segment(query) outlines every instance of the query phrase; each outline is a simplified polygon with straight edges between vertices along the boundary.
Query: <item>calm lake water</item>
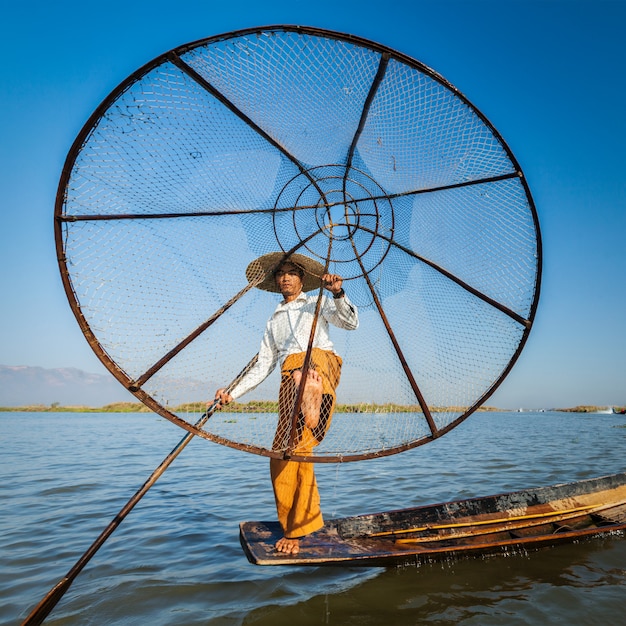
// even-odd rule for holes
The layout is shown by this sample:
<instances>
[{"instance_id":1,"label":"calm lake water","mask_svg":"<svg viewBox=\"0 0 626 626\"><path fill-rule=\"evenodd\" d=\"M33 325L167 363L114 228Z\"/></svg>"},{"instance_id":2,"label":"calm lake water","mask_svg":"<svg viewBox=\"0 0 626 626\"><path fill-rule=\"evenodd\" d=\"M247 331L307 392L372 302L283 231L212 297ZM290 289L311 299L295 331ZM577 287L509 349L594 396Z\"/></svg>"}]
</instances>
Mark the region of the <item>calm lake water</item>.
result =
<instances>
[{"instance_id":1,"label":"calm lake water","mask_svg":"<svg viewBox=\"0 0 626 626\"><path fill-rule=\"evenodd\" d=\"M48 624L219 625L337 625L470 624L474 625L623 624L626 595L626 539L607 537L530 553L391 569L258 567L248 563L237 540L239 521L275 518L267 460L195 438L83 570L47 620ZM185 433L158 416L146 414L0 413L0 434L3 450L0 472L0 624L19 624L52 586L61 579ZM548 413L478 413L438 441L400 455L372 461L315 466L326 517L360 514L584 479L626 471L626 420L625 416Z\"/></svg>"}]
</instances>

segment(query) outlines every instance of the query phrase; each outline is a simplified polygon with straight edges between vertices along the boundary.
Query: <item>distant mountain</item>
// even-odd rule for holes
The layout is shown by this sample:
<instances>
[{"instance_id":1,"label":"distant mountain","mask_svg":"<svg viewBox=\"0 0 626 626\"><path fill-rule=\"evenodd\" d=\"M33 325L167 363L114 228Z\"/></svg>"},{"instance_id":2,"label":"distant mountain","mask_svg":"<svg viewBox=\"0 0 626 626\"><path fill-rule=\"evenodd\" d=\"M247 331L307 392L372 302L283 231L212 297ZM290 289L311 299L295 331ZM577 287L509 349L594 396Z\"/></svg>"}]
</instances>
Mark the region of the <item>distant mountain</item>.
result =
<instances>
[{"instance_id":1,"label":"distant mountain","mask_svg":"<svg viewBox=\"0 0 626 626\"><path fill-rule=\"evenodd\" d=\"M97 407L116 402L136 401L135 397L110 375L93 374L74 368L45 369L41 367L0 365L0 406L11 407L41 404L48 405L55 403L67 406L83 405Z\"/></svg>"}]
</instances>

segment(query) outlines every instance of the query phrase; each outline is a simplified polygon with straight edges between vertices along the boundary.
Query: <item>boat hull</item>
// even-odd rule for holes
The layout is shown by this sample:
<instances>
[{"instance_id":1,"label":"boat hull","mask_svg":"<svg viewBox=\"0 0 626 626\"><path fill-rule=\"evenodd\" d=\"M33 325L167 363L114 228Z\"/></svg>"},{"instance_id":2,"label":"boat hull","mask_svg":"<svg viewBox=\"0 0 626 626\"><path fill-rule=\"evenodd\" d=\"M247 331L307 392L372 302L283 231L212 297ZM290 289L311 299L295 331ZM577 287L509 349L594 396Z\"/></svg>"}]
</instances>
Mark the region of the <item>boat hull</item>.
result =
<instances>
[{"instance_id":1,"label":"boat hull","mask_svg":"<svg viewBox=\"0 0 626 626\"><path fill-rule=\"evenodd\" d=\"M445 559L536 549L609 533L623 537L626 530L626 473L570 483L374 514L329 520L321 530L301 539L298 555L284 555L275 551L274 544L283 535L277 522L244 522L240 524L240 540L249 562L260 565L333 565L390 566L404 564L419 564Z\"/></svg>"}]
</instances>

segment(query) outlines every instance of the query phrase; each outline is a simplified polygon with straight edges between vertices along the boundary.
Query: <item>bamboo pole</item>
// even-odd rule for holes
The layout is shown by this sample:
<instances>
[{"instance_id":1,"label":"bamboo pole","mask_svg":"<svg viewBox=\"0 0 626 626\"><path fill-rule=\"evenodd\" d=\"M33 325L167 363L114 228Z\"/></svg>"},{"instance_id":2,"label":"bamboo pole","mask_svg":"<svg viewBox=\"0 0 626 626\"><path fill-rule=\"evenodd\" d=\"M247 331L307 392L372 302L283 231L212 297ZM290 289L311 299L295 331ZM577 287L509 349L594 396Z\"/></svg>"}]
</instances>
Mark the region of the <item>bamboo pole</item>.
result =
<instances>
[{"instance_id":1,"label":"bamboo pole","mask_svg":"<svg viewBox=\"0 0 626 626\"><path fill-rule=\"evenodd\" d=\"M43 622L69 588L77 576L108 538L112 534L134 507L154 484L195 435L190 432L185 435L155 470L143 485L127 502L109 524L69 571L46 595L35 607L23 622L21 626L37 626ZM196 428L201 428L219 407L220 403L216 398L195 425ZM258 355L255 355L242 371L237 376L226 389L230 391L256 363Z\"/></svg>"}]
</instances>

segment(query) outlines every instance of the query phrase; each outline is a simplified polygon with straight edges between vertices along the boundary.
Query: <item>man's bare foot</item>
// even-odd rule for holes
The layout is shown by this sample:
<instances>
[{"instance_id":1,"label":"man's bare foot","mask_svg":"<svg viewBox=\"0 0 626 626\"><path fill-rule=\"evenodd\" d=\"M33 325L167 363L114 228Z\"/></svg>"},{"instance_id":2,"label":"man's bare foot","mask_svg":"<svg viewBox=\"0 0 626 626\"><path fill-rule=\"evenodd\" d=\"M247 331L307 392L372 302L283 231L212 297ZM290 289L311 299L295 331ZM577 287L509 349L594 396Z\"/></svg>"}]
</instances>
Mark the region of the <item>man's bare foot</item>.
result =
<instances>
[{"instance_id":1,"label":"man's bare foot","mask_svg":"<svg viewBox=\"0 0 626 626\"><path fill-rule=\"evenodd\" d=\"M277 551L286 554L291 554L295 555L299 553L300 548L299 543L299 539L291 539L283 537L278 540L275 546Z\"/></svg>"},{"instance_id":2,"label":"man's bare foot","mask_svg":"<svg viewBox=\"0 0 626 626\"><path fill-rule=\"evenodd\" d=\"M308 372L303 395L301 409L304 416L305 425L311 429L315 428L319 423L323 386L322 378L314 369L309 369ZM291 373L296 385L300 385L302 374L299 369Z\"/></svg>"}]
</instances>

